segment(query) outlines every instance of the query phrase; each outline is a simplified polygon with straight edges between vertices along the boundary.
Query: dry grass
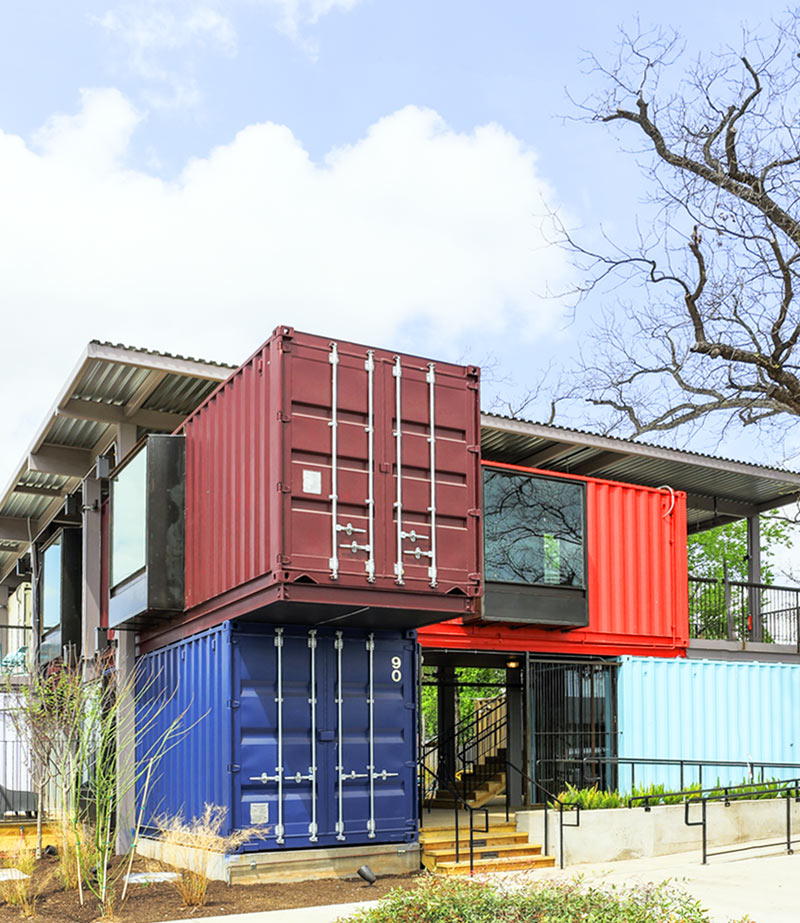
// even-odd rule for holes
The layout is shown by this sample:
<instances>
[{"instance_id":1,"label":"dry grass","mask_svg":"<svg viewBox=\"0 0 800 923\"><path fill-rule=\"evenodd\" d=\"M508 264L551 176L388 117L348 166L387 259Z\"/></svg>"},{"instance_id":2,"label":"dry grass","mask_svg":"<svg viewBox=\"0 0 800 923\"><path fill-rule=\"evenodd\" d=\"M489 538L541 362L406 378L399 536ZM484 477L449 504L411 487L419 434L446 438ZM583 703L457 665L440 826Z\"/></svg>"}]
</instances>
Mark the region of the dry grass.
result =
<instances>
[{"instance_id":1,"label":"dry grass","mask_svg":"<svg viewBox=\"0 0 800 923\"><path fill-rule=\"evenodd\" d=\"M160 837L165 846L163 861L177 869L181 876L173 883L186 907L199 907L205 905L211 865L214 860L240 846L257 835L264 833L264 827L250 827L227 834L222 833L226 815L226 808L206 804L202 815L187 822L182 815L158 817L156 823Z\"/></svg>"},{"instance_id":2,"label":"dry grass","mask_svg":"<svg viewBox=\"0 0 800 923\"><path fill-rule=\"evenodd\" d=\"M14 869L20 872L24 877L7 879L0 881L0 898L11 906L17 907L23 917L30 918L34 916L37 895L34 888L33 877L35 866L35 852L31 849L21 848L5 855L2 861L2 868L7 869Z\"/></svg>"}]
</instances>

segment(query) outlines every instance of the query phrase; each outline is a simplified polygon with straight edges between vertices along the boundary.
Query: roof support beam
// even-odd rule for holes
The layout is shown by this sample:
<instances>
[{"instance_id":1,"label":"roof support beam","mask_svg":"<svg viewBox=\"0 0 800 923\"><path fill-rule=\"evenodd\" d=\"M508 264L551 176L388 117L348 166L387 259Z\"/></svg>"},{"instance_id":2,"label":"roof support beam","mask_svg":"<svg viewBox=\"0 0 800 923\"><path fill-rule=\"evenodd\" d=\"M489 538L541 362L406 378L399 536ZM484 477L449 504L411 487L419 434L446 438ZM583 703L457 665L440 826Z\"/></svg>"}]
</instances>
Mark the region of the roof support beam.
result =
<instances>
[{"instance_id":1,"label":"roof support beam","mask_svg":"<svg viewBox=\"0 0 800 923\"><path fill-rule=\"evenodd\" d=\"M570 466L569 473L579 475L588 476L605 468L614 463L624 459L627 453L614 451L603 451L596 456L574 466Z\"/></svg>"},{"instance_id":2,"label":"roof support beam","mask_svg":"<svg viewBox=\"0 0 800 923\"><path fill-rule=\"evenodd\" d=\"M537 468L543 467L548 463L552 462L576 451L576 446L569 444L557 443L554 445L537 451L518 462L519 465Z\"/></svg>"},{"instance_id":3,"label":"roof support beam","mask_svg":"<svg viewBox=\"0 0 800 923\"><path fill-rule=\"evenodd\" d=\"M91 451L77 448L44 444L36 452L28 454L28 470L70 477L83 478L91 468L93 460Z\"/></svg>"},{"instance_id":4,"label":"roof support beam","mask_svg":"<svg viewBox=\"0 0 800 923\"><path fill-rule=\"evenodd\" d=\"M30 528L27 520L22 518L8 517L0 517L0 540L10 542L27 543L30 535L36 537L37 531L37 525L36 521L31 521Z\"/></svg>"},{"instance_id":5,"label":"roof support beam","mask_svg":"<svg viewBox=\"0 0 800 923\"><path fill-rule=\"evenodd\" d=\"M66 491L62 488L49 487L32 485L15 485L14 492L24 494L55 498L66 496Z\"/></svg>"},{"instance_id":6,"label":"roof support beam","mask_svg":"<svg viewBox=\"0 0 800 923\"><path fill-rule=\"evenodd\" d=\"M185 418L181 415L136 408L129 414L129 408L94 401L72 398L66 401L57 411L58 416L108 424L129 423L147 428L173 431Z\"/></svg>"},{"instance_id":7,"label":"roof support beam","mask_svg":"<svg viewBox=\"0 0 800 923\"><path fill-rule=\"evenodd\" d=\"M715 517L727 517L737 519L746 518L758 512L758 506L728 499L712 497L691 493L687 495L688 508L713 513Z\"/></svg>"},{"instance_id":8,"label":"roof support beam","mask_svg":"<svg viewBox=\"0 0 800 923\"><path fill-rule=\"evenodd\" d=\"M167 371L151 371L126 403L124 408L126 416L131 417L138 411L166 377Z\"/></svg>"}]
</instances>

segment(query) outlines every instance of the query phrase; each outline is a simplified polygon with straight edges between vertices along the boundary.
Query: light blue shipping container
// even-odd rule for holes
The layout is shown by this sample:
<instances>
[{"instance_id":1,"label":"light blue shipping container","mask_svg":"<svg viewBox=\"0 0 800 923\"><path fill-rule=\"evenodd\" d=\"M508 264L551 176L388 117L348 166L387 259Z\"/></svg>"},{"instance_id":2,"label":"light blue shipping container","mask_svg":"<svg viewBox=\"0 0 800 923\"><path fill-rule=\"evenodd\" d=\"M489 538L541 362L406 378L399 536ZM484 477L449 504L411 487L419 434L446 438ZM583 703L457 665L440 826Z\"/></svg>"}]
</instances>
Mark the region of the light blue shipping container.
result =
<instances>
[{"instance_id":1,"label":"light blue shipping container","mask_svg":"<svg viewBox=\"0 0 800 923\"><path fill-rule=\"evenodd\" d=\"M800 664L621 657L618 678L618 712L619 756L631 758L743 761L758 763L800 763ZM662 782L677 790L681 781L680 768L635 766L635 784ZM703 769L703 786L740 783L747 774L747 767L710 767ZM765 777L794 778L800 771L766 766ZM619 788L628 791L631 785L631 769L620 766ZM684 783L698 782L697 768L684 769Z\"/></svg>"}]
</instances>

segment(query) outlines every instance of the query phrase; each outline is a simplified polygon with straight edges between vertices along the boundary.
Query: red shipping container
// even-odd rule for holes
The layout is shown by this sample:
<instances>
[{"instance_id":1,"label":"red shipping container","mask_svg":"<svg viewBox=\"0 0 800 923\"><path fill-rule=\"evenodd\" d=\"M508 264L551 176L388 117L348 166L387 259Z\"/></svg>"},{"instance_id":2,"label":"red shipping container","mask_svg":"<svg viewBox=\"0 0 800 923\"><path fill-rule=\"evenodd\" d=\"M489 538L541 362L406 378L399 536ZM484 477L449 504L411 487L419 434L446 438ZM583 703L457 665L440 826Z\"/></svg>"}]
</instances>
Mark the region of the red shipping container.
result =
<instances>
[{"instance_id":1,"label":"red shipping container","mask_svg":"<svg viewBox=\"0 0 800 923\"><path fill-rule=\"evenodd\" d=\"M545 476L578 480L586 484L588 626L568 630L493 623L464 625L460 620L423 628L419 634L420 643L425 647L580 655L616 655L684 656L689 643L686 496L684 492L652 488L488 462L493 467Z\"/></svg>"},{"instance_id":2,"label":"red shipping container","mask_svg":"<svg viewBox=\"0 0 800 923\"><path fill-rule=\"evenodd\" d=\"M411 627L473 612L481 587L479 370L338 342L282 327L183 424L186 440L186 611L179 625L157 633L160 645L236 616L255 613L260 618L290 623ZM156 634L148 633L144 649L154 647Z\"/></svg>"}]
</instances>

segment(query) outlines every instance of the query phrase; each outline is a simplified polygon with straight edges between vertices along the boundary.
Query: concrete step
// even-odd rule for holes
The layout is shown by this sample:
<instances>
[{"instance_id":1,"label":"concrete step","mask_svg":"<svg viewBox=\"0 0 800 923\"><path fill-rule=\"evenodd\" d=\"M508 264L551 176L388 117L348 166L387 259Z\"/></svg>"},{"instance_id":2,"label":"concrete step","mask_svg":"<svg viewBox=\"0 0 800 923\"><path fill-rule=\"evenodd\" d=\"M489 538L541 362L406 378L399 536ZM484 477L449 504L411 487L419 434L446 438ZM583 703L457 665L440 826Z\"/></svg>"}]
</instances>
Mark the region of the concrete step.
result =
<instances>
[{"instance_id":1,"label":"concrete step","mask_svg":"<svg viewBox=\"0 0 800 923\"><path fill-rule=\"evenodd\" d=\"M541 845L531 844L527 843L496 844L492 843L474 849L474 858L476 862L480 860L516 857L525 857L529 858L542 855ZM469 861L469 849L468 845L462 845L457 855L455 848L446 848L424 849L421 857L424 867L431 871L435 871L443 863L448 863L458 861Z\"/></svg>"},{"instance_id":2,"label":"concrete step","mask_svg":"<svg viewBox=\"0 0 800 923\"><path fill-rule=\"evenodd\" d=\"M555 867L555 856L529 855L527 856L517 856L479 859L475 857L473 868L475 873L485 873L551 867ZM447 875L470 875L470 869L469 857L459 862L451 861L445 861L437 864L435 868L436 874Z\"/></svg>"}]
</instances>

